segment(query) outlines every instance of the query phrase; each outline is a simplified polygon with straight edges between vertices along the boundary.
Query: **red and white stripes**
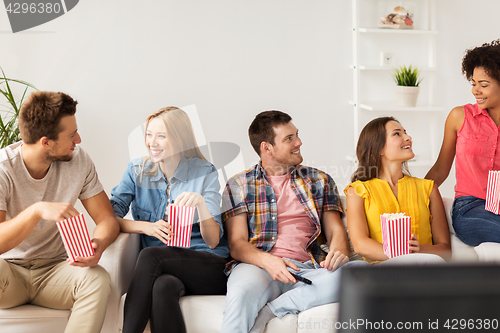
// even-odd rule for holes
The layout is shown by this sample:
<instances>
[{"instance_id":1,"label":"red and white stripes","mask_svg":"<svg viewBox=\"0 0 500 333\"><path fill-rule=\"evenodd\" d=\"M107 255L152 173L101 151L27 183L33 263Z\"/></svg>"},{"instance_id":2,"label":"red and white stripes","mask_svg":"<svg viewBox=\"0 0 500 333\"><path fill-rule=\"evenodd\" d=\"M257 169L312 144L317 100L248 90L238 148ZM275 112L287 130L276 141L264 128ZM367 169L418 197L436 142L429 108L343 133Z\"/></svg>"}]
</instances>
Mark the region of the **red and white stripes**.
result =
<instances>
[{"instance_id":1,"label":"red and white stripes","mask_svg":"<svg viewBox=\"0 0 500 333\"><path fill-rule=\"evenodd\" d=\"M181 206L175 206L171 205L169 208L169 222L172 227L173 236L170 241L166 245L171 246L184 247L189 248L190 244L192 225L194 214L195 207Z\"/></svg>"},{"instance_id":2,"label":"red and white stripes","mask_svg":"<svg viewBox=\"0 0 500 333\"><path fill-rule=\"evenodd\" d=\"M384 253L390 258L411 253L410 252L409 247L409 241L411 237L411 218L404 213L386 214L381 214L381 222L383 241L383 245Z\"/></svg>"},{"instance_id":3,"label":"red and white stripes","mask_svg":"<svg viewBox=\"0 0 500 333\"><path fill-rule=\"evenodd\" d=\"M72 262L76 261L76 257L89 257L94 254L88 230L84 219L83 212L78 215L56 223L62 238L68 256Z\"/></svg>"},{"instance_id":4,"label":"red and white stripes","mask_svg":"<svg viewBox=\"0 0 500 333\"><path fill-rule=\"evenodd\" d=\"M485 209L495 214L499 215L500 211L500 197L499 193L500 187L500 171L496 171L490 170L488 174L488 179L486 197L486 202Z\"/></svg>"}]
</instances>

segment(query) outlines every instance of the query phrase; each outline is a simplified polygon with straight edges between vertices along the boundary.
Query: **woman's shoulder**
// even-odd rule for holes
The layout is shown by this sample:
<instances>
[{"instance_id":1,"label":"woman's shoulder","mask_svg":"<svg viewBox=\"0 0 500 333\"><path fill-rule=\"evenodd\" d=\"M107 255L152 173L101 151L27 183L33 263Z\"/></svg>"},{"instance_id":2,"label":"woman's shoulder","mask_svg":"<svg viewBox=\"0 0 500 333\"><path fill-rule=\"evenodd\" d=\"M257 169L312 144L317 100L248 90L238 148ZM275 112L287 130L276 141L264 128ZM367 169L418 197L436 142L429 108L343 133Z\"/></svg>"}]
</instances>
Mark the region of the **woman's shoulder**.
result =
<instances>
[{"instance_id":1,"label":"woman's shoulder","mask_svg":"<svg viewBox=\"0 0 500 333\"><path fill-rule=\"evenodd\" d=\"M446 121L449 125L453 125L453 126L456 130L461 128L465 118L466 113L472 113L475 108L475 106L470 104L467 104L463 106L457 106L452 109L449 114Z\"/></svg>"},{"instance_id":2,"label":"woman's shoulder","mask_svg":"<svg viewBox=\"0 0 500 333\"><path fill-rule=\"evenodd\" d=\"M364 198L366 198L368 194L368 190L373 183L376 182L376 178L364 181L358 180L347 185L347 187L343 190L346 195L350 188L354 190L356 194Z\"/></svg>"},{"instance_id":3,"label":"woman's shoulder","mask_svg":"<svg viewBox=\"0 0 500 333\"><path fill-rule=\"evenodd\" d=\"M405 176L404 179L409 182L414 182L417 188L417 190L422 190L429 195L430 195L434 186L434 180L428 179L419 178L410 176Z\"/></svg>"}]
</instances>

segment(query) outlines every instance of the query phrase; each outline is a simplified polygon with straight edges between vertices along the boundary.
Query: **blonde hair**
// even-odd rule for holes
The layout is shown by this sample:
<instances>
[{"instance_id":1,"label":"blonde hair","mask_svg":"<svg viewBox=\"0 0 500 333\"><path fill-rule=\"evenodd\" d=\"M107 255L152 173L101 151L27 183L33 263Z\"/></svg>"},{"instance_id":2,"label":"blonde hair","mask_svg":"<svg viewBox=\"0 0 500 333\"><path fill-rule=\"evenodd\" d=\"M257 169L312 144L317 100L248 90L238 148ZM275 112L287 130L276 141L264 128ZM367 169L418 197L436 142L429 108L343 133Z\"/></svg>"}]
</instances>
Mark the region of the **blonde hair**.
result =
<instances>
[{"instance_id":1,"label":"blonde hair","mask_svg":"<svg viewBox=\"0 0 500 333\"><path fill-rule=\"evenodd\" d=\"M167 139L173 155L180 154L182 160L187 161L194 157L207 161L198 146L194 133L190 119L186 112L179 108L172 106L162 108L148 116L146 124L146 132L150 121L156 118L161 118L165 126ZM158 171L158 162L150 169L146 169L145 164L151 160L151 156L145 156L141 169L141 182L144 175L155 175ZM146 133L145 134L145 144L146 142Z\"/></svg>"}]
</instances>

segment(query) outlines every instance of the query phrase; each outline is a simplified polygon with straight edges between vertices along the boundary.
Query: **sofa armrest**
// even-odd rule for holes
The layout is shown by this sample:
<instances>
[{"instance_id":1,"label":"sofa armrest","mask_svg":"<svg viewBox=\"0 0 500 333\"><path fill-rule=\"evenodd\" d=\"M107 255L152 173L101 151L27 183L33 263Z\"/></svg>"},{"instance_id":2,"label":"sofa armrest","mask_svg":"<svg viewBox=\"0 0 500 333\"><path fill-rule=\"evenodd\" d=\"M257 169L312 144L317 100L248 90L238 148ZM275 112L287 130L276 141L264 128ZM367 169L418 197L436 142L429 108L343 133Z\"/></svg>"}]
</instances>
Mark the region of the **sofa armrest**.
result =
<instances>
[{"instance_id":1,"label":"sofa armrest","mask_svg":"<svg viewBox=\"0 0 500 333\"><path fill-rule=\"evenodd\" d=\"M127 290L131 280L140 248L140 238L139 234L120 233L114 242L104 251L99 264L109 273L111 280L111 293L108 301L108 305L105 320L101 332L112 333L118 332L118 317L120 298Z\"/></svg>"}]
</instances>

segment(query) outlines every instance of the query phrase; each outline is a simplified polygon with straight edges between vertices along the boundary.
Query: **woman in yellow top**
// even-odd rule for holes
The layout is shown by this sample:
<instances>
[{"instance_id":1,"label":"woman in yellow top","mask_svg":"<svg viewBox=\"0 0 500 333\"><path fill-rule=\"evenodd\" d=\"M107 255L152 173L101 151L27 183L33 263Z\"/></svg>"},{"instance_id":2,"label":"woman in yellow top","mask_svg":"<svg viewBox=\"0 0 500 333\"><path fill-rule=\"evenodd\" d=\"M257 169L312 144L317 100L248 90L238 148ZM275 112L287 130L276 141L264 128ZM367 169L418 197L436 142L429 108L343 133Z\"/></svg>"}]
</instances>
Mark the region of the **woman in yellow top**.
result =
<instances>
[{"instance_id":1,"label":"woman in yellow top","mask_svg":"<svg viewBox=\"0 0 500 333\"><path fill-rule=\"evenodd\" d=\"M404 213L411 218L411 227L410 254L390 259L389 262L399 262L426 263L446 260L451 257L450 235L441 196L433 181L411 177L407 170L407 161L414 157L411 138L399 122L392 117L381 117L371 121L361 131L357 146L357 155L359 166L352 176L351 182L344 191L347 197L347 224L352 243L356 252L364 257L366 261L373 263L389 260L383 251L380 215L386 213Z\"/></svg>"}]
</instances>

